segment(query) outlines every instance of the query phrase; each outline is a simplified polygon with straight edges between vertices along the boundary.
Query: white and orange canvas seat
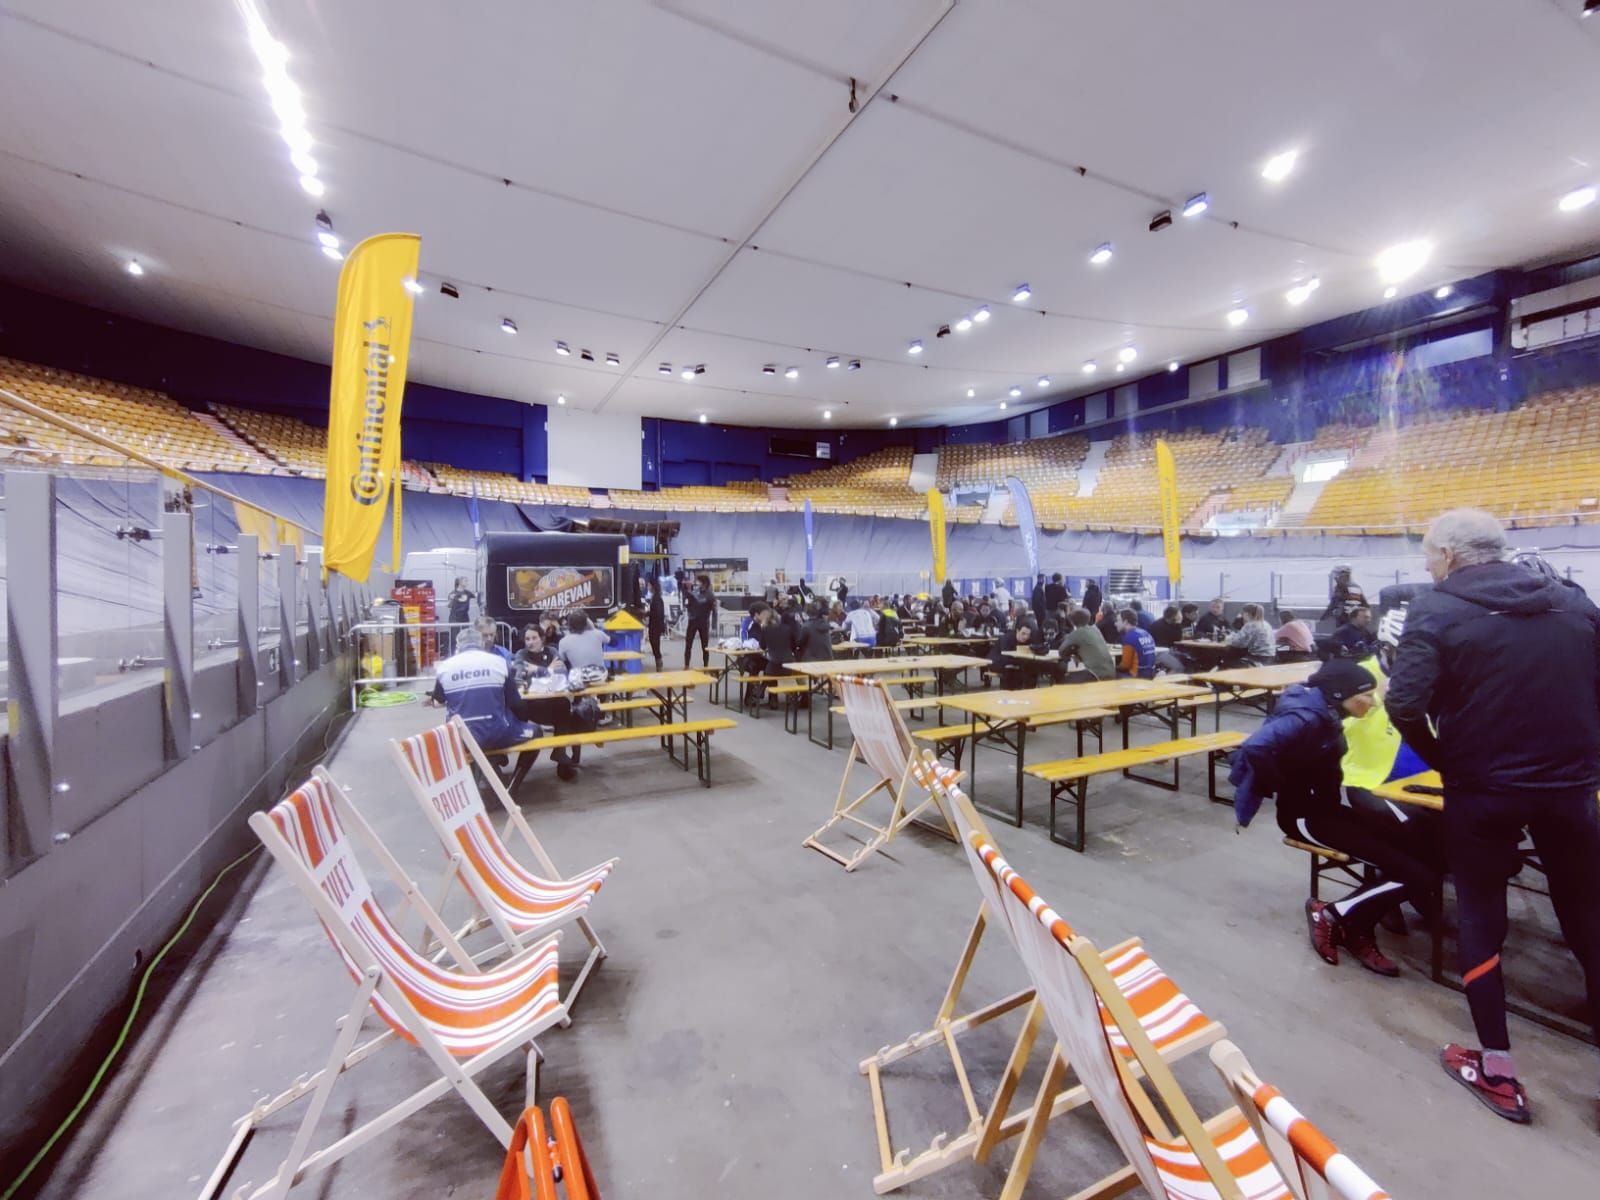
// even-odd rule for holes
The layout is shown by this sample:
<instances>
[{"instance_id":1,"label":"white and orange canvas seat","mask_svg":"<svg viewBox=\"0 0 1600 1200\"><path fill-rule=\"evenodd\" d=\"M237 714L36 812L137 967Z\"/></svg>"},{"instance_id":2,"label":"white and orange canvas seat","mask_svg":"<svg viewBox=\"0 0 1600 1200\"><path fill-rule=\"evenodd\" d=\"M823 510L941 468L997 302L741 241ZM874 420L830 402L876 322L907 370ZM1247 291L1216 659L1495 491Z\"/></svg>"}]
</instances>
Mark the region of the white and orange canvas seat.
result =
<instances>
[{"instance_id":1,"label":"white and orange canvas seat","mask_svg":"<svg viewBox=\"0 0 1600 1200\"><path fill-rule=\"evenodd\" d=\"M968 841L994 879L1003 905L1001 916L1009 925L1050 1024L1087 1093L1129 1165L1074 1195L1073 1200L1115 1196L1140 1183L1157 1200L1308 1200L1307 1194L1293 1190L1250 1118L1233 1107L1202 1123L1092 943L1079 935L1007 864L995 847L974 830ZM1041 1100L1062 1084L1065 1069L1055 1055L1040 1088ZM1331 1193L1345 1199L1384 1200L1381 1190ZM1127 1051L1121 1054L1108 1030L1107 1016L1120 1032ZM1131 1066L1135 1062L1143 1072L1143 1083Z\"/></svg>"},{"instance_id":2,"label":"white and orange canvas seat","mask_svg":"<svg viewBox=\"0 0 1600 1200\"><path fill-rule=\"evenodd\" d=\"M956 831L942 795L933 785L955 786L962 773L934 761L923 761L884 682L845 674L837 677L853 742L831 817L802 843L853 870L876 851L882 849L904 826L914 823L955 840ZM869 836L852 854L844 855L819 841L823 834L845 823L867 831ZM888 793L892 809L886 822L880 826L862 815L863 805L879 793ZM850 776L856 762L863 763L873 780L867 790L847 800ZM943 819L942 827L917 819L932 806ZM914 799L917 791L924 793L921 800L908 809L908 798Z\"/></svg>"},{"instance_id":3,"label":"white and orange canvas seat","mask_svg":"<svg viewBox=\"0 0 1600 1200\"><path fill-rule=\"evenodd\" d=\"M432 906L440 912L450 885L459 880L477 908L473 919L455 932L458 939L491 925L512 955L524 953L538 936L574 922L590 945L590 952L566 997L569 1010L594 967L607 953L587 918L588 909L618 860L610 859L568 878L561 874L465 725L455 716L439 727L389 743L407 781L450 861ZM493 824L471 770L474 761L507 815L505 835L515 830L539 867L537 872L522 866Z\"/></svg>"},{"instance_id":4,"label":"white and orange canvas seat","mask_svg":"<svg viewBox=\"0 0 1600 1200\"><path fill-rule=\"evenodd\" d=\"M991 835L976 808L959 789L939 787L959 832L982 900L932 1028L882 1050L859 1065L870 1081L884 1162L874 1186L881 1195L962 1161L984 1162L998 1144L1023 1133L1002 1198L1021 1194L1046 1123L1084 1104L1090 1098L1082 1086L1062 1088L1068 1065L1058 1044L1051 1054L1051 1069L1061 1076L1054 1089L1017 1113L1010 1111L1021 1078L1034 1049L1045 1015L1034 988L1025 988L969 1012L957 1013L986 925L996 920L1014 949L1018 949L1002 914L998 884L973 847L970 837L992 845ZM969 1126L958 1134L941 1133L922 1153L890 1152L880 1069L934 1045L943 1045L950 1054L968 1111ZM1109 951L1104 961L1120 994L1137 1016L1142 1031L1165 1061L1175 1061L1226 1036L1223 1026L1206 1015L1153 960L1138 938L1130 938ZM956 1038L1025 1005L1026 1015L987 1111L978 1111ZM1102 1020L1107 1037L1136 1073L1140 1069L1125 1036L1103 1007Z\"/></svg>"},{"instance_id":5,"label":"white and orange canvas seat","mask_svg":"<svg viewBox=\"0 0 1600 1200\"><path fill-rule=\"evenodd\" d=\"M509 1145L513 1131L473 1078L514 1050L527 1050L528 1103L532 1103L539 1050L533 1039L567 1018L558 990L558 933L501 966L486 971L473 962L454 935L424 902L415 906L455 963L451 967L429 960L407 943L378 901L352 844L359 838L411 901L415 894L404 872L326 772L318 768L310 780L271 810L249 818L253 830L306 897L357 985L324 1067L273 1098L261 1101L236 1125L233 1142L202 1196L212 1196L248 1137L273 1114L304 1097L310 1101L285 1158L270 1183L238 1195L276 1198L453 1089L503 1146ZM435 1068L438 1078L323 1148L309 1154L311 1138L340 1076L395 1038L419 1048ZM388 1028L360 1045L355 1045L370 1007Z\"/></svg>"},{"instance_id":6,"label":"white and orange canvas seat","mask_svg":"<svg viewBox=\"0 0 1600 1200\"><path fill-rule=\"evenodd\" d=\"M1212 1046L1210 1058L1259 1139L1265 1147L1296 1200L1389 1200L1389 1195L1271 1085L1263 1082L1254 1072L1240 1048L1225 1039Z\"/></svg>"}]
</instances>

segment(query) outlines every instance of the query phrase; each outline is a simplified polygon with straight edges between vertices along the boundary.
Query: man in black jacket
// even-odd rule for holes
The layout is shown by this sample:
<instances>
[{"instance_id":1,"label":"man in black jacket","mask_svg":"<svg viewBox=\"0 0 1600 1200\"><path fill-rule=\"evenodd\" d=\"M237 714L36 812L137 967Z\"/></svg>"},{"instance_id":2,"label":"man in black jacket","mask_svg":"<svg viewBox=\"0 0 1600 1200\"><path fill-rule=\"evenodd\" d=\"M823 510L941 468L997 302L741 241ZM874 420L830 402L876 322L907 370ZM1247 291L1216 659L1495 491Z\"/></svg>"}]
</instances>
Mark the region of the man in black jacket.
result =
<instances>
[{"instance_id":1,"label":"man in black jacket","mask_svg":"<svg viewBox=\"0 0 1600 1200\"><path fill-rule=\"evenodd\" d=\"M1515 1076L1507 1029L1500 952L1507 930L1506 881L1522 867L1518 847L1526 829L1538 851L1564 937L1585 972L1590 1017L1600 1038L1600 821L1595 804L1600 781L1600 613L1579 587L1503 560L1507 542L1498 521L1488 513L1464 509L1444 513L1431 525L1423 546L1436 587L1410 604L1385 702L1390 719L1407 744L1444 778L1446 850L1456 885L1461 971L1481 1051L1448 1044L1440 1057L1445 1069L1496 1113L1519 1124L1530 1121L1526 1092Z\"/></svg>"},{"instance_id":2,"label":"man in black jacket","mask_svg":"<svg viewBox=\"0 0 1600 1200\"><path fill-rule=\"evenodd\" d=\"M1081 606L1092 613L1098 612L1102 601L1102 593L1098 583L1091 579L1086 583ZM1053 579L1053 585L1059 584L1059 576ZM1066 591L1063 585L1062 594L1064 600Z\"/></svg>"},{"instance_id":3,"label":"man in black jacket","mask_svg":"<svg viewBox=\"0 0 1600 1200\"><path fill-rule=\"evenodd\" d=\"M1045 604L1048 611L1053 611L1067 600L1068 592L1060 573L1056 573L1051 576L1049 583L1045 587Z\"/></svg>"},{"instance_id":4,"label":"man in black jacket","mask_svg":"<svg viewBox=\"0 0 1600 1200\"><path fill-rule=\"evenodd\" d=\"M700 641L703 665L709 665L709 637L716 620L717 605L708 575L702 574L696 577L695 586L684 595L686 620L684 669L689 669L695 639L697 635Z\"/></svg>"}]
</instances>

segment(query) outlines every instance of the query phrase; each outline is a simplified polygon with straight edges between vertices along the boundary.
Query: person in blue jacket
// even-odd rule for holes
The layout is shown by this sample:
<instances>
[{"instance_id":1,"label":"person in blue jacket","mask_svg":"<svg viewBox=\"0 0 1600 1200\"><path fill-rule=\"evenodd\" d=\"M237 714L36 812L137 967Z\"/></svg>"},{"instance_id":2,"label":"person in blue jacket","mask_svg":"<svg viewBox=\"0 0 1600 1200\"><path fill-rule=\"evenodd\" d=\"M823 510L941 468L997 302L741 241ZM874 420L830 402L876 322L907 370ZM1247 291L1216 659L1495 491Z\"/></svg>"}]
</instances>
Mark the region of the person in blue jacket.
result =
<instances>
[{"instance_id":1,"label":"person in blue jacket","mask_svg":"<svg viewBox=\"0 0 1600 1200\"><path fill-rule=\"evenodd\" d=\"M1341 804L1342 761L1347 749L1342 718L1365 716L1375 704L1376 678L1350 659L1334 659L1323 665L1306 683L1286 690L1265 722L1235 752L1229 778L1235 788L1234 808L1239 827L1248 826L1267 796L1276 796L1278 824L1283 833L1300 841L1336 849L1376 868L1361 887L1334 904L1308 898L1305 907L1311 946L1329 965L1337 965L1341 945L1368 969L1385 976L1398 976L1399 968L1380 950L1373 931L1384 913L1408 898L1424 911L1435 911L1430 891L1437 886L1438 872L1403 849L1380 820Z\"/></svg>"}]
</instances>

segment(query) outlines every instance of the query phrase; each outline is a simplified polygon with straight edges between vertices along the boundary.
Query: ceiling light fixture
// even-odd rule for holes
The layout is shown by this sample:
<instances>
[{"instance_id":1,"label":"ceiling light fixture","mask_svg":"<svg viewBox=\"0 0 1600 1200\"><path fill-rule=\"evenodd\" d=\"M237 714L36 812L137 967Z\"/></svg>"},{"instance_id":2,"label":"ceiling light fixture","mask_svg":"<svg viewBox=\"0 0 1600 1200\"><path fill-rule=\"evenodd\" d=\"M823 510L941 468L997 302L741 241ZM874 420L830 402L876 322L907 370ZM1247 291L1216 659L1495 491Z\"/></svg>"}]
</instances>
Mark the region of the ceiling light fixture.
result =
<instances>
[{"instance_id":1,"label":"ceiling light fixture","mask_svg":"<svg viewBox=\"0 0 1600 1200\"><path fill-rule=\"evenodd\" d=\"M343 253L335 246L324 245L320 248L323 255L334 261L342 261L344 257Z\"/></svg>"},{"instance_id":2,"label":"ceiling light fixture","mask_svg":"<svg viewBox=\"0 0 1600 1200\"><path fill-rule=\"evenodd\" d=\"M616 367L620 367L620 357L617 353L608 352L605 357L606 365Z\"/></svg>"},{"instance_id":3,"label":"ceiling light fixture","mask_svg":"<svg viewBox=\"0 0 1600 1200\"><path fill-rule=\"evenodd\" d=\"M832 414L831 410L825 409L822 414L822 419L826 421L831 420Z\"/></svg>"},{"instance_id":4,"label":"ceiling light fixture","mask_svg":"<svg viewBox=\"0 0 1600 1200\"><path fill-rule=\"evenodd\" d=\"M455 299L459 299L459 291L456 286L448 282L441 282L440 289L440 293L448 298Z\"/></svg>"},{"instance_id":5,"label":"ceiling light fixture","mask_svg":"<svg viewBox=\"0 0 1600 1200\"><path fill-rule=\"evenodd\" d=\"M1170 373L1174 373L1179 370L1180 364L1176 361L1170 361L1167 367L1167 371Z\"/></svg>"},{"instance_id":6,"label":"ceiling light fixture","mask_svg":"<svg viewBox=\"0 0 1600 1200\"><path fill-rule=\"evenodd\" d=\"M672 373L672 365L668 362L663 362L658 365L658 374L669 377Z\"/></svg>"},{"instance_id":7,"label":"ceiling light fixture","mask_svg":"<svg viewBox=\"0 0 1600 1200\"><path fill-rule=\"evenodd\" d=\"M246 26L248 41L262 71L262 80L272 109L279 122L280 137L290 152L290 161L299 176L300 187L309 195L320 198L325 189L317 176L318 166L310 151L315 143L306 127L306 115L300 91L288 72L289 50L271 32L256 0L239 0L239 8Z\"/></svg>"},{"instance_id":8,"label":"ceiling light fixture","mask_svg":"<svg viewBox=\"0 0 1600 1200\"><path fill-rule=\"evenodd\" d=\"M1275 155L1268 159L1262 168L1261 174L1264 179L1274 183L1280 182L1292 172L1297 162L1297 151L1292 149Z\"/></svg>"},{"instance_id":9,"label":"ceiling light fixture","mask_svg":"<svg viewBox=\"0 0 1600 1200\"><path fill-rule=\"evenodd\" d=\"M708 423L708 415L705 413L700 413L698 419L700 424L704 424Z\"/></svg>"},{"instance_id":10,"label":"ceiling light fixture","mask_svg":"<svg viewBox=\"0 0 1600 1200\"><path fill-rule=\"evenodd\" d=\"M1083 363L1082 372L1087 375L1094 374L1097 370L1097 363L1093 360L1088 360Z\"/></svg>"},{"instance_id":11,"label":"ceiling light fixture","mask_svg":"<svg viewBox=\"0 0 1600 1200\"><path fill-rule=\"evenodd\" d=\"M691 366L685 366L680 373L681 378L687 381L692 380L695 376L695 369Z\"/></svg>"},{"instance_id":12,"label":"ceiling light fixture","mask_svg":"<svg viewBox=\"0 0 1600 1200\"><path fill-rule=\"evenodd\" d=\"M1237 306L1228 312L1226 318L1229 325L1236 327L1242 325L1249 319L1250 313L1244 306Z\"/></svg>"},{"instance_id":13,"label":"ceiling light fixture","mask_svg":"<svg viewBox=\"0 0 1600 1200\"><path fill-rule=\"evenodd\" d=\"M502 331L508 334L517 334L518 328L514 320L509 317L502 318L500 327Z\"/></svg>"},{"instance_id":14,"label":"ceiling light fixture","mask_svg":"<svg viewBox=\"0 0 1600 1200\"><path fill-rule=\"evenodd\" d=\"M1020 387L1013 386L1013 387L1009 389L1009 395L1013 398L1017 398L1021 397L1023 393Z\"/></svg>"},{"instance_id":15,"label":"ceiling light fixture","mask_svg":"<svg viewBox=\"0 0 1600 1200\"><path fill-rule=\"evenodd\" d=\"M143 266L135 259L129 259L125 264L125 269L128 274L137 277L142 276L145 272Z\"/></svg>"},{"instance_id":16,"label":"ceiling light fixture","mask_svg":"<svg viewBox=\"0 0 1600 1200\"><path fill-rule=\"evenodd\" d=\"M567 401L564 394L558 394L557 399L557 404L562 406L566 405Z\"/></svg>"},{"instance_id":17,"label":"ceiling light fixture","mask_svg":"<svg viewBox=\"0 0 1600 1200\"><path fill-rule=\"evenodd\" d=\"M1126 365L1120 362L1115 365L1115 373L1124 373L1126 369Z\"/></svg>"},{"instance_id":18,"label":"ceiling light fixture","mask_svg":"<svg viewBox=\"0 0 1600 1200\"><path fill-rule=\"evenodd\" d=\"M898 423L898 418L893 416L889 418L888 423L890 427L895 427Z\"/></svg>"},{"instance_id":19,"label":"ceiling light fixture","mask_svg":"<svg viewBox=\"0 0 1600 1200\"><path fill-rule=\"evenodd\" d=\"M1209 201L1206 193L1202 192L1192 196L1186 201L1182 210L1182 215L1187 218L1197 217L1207 211L1209 207Z\"/></svg>"},{"instance_id":20,"label":"ceiling light fixture","mask_svg":"<svg viewBox=\"0 0 1600 1200\"><path fill-rule=\"evenodd\" d=\"M1384 290L1383 297L1387 301L1395 298L1398 293L1398 287L1391 285Z\"/></svg>"},{"instance_id":21,"label":"ceiling light fixture","mask_svg":"<svg viewBox=\"0 0 1600 1200\"><path fill-rule=\"evenodd\" d=\"M825 365L827 369L836 369L840 367L841 361L838 356L831 356L827 358Z\"/></svg>"},{"instance_id":22,"label":"ceiling light fixture","mask_svg":"<svg viewBox=\"0 0 1600 1200\"><path fill-rule=\"evenodd\" d=\"M858 371L861 367L861 360L857 359L851 359L846 366L847 371Z\"/></svg>"},{"instance_id":23,"label":"ceiling light fixture","mask_svg":"<svg viewBox=\"0 0 1600 1200\"><path fill-rule=\"evenodd\" d=\"M327 230L319 230L317 234L318 241L325 247L339 248L340 244L340 240L338 236L332 232Z\"/></svg>"},{"instance_id":24,"label":"ceiling light fixture","mask_svg":"<svg viewBox=\"0 0 1600 1200\"><path fill-rule=\"evenodd\" d=\"M1411 277L1426 265L1434 248L1432 242L1425 239L1416 239L1391 246L1380 253L1374 261L1383 283L1397 284Z\"/></svg>"},{"instance_id":25,"label":"ceiling light fixture","mask_svg":"<svg viewBox=\"0 0 1600 1200\"><path fill-rule=\"evenodd\" d=\"M299 178L299 184L303 191L314 198L320 198L325 192L324 184L314 175L302 174Z\"/></svg>"},{"instance_id":26,"label":"ceiling light fixture","mask_svg":"<svg viewBox=\"0 0 1600 1200\"><path fill-rule=\"evenodd\" d=\"M1148 227L1150 232L1154 233L1163 230L1172 225L1173 221L1171 209L1158 212L1151 220Z\"/></svg>"},{"instance_id":27,"label":"ceiling light fixture","mask_svg":"<svg viewBox=\"0 0 1600 1200\"><path fill-rule=\"evenodd\" d=\"M973 323L972 318L968 315L963 315L954 325L954 329L958 332L965 332L971 329Z\"/></svg>"},{"instance_id":28,"label":"ceiling light fixture","mask_svg":"<svg viewBox=\"0 0 1600 1200\"><path fill-rule=\"evenodd\" d=\"M1575 212L1592 205L1600 195L1600 191L1594 186L1590 185L1577 188L1563 195L1558 202L1558 208L1564 212Z\"/></svg>"},{"instance_id":29,"label":"ceiling light fixture","mask_svg":"<svg viewBox=\"0 0 1600 1200\"><path fill-rule=\"evenodd\" d=\"M765 364L762 368L762 374L768 376L775 376L777 373L777 369L775 364Z\"/></svg>"},{"instance_id":30,"label":"ceiling light fixture","mask_svg":"<svg viewBox=\"0 0 1600 1200\"><path fill-rule=\"evenodd\" d=\"M799 377L799 369L795 366L789 366L785 371L785 379L794 380Z\"/></svg>"},{"instance_id":31,"label":"ceiling light fixture","mask_svg":"<svg viewBox=\"0 0 1600 1200\"><path fill-rule=\"evenodd\" d=\"M318 168L317 160L308 152L301 150L292 150L290 156L291 164L294 170L298 172L304 177L308 176L314 178Z\"/></svg>"},{"instance_id":32,"label":"ceiling light fixture","mask_svg":"<svg viewBox=\"0 0 1600 1200\"><path fill-rule=\"evenodd\" d=\"M1005 400L1000 401L998 406L1000 410L1004 411L1008 409L1008 404Z\"/></svg>"},{"instance_id":33,"label":"ceiling light fixture","mask_svg":"<svg viewBox=\"0 0 1600 1200\"><path fill-rule=\"evenodd\" d=\"M1434 298L1438 300L1444 300L1449 298L1453 293L1453 288L1449 285L1442 285L1434 291Z\"/></svg>"},{"instance_id":34,"label":"ceiling light fixture","mask_svg":"<svg viewBox=\"0 0 1600 1200\"><path fill-rule=\"evenodd\" d=\"M909 343L907 352L912 355L917 355L923 353L923 342L920 340L914 340Z\"/></svg>"},{"instance_id":35,"label":"ceiling light fixture","mask_svg":"<svg viewBox=\"0 0 1600 1200\"><path fill-rule=\"evenodd\" d=\"M967 398L971 399L975 398L976 393L974 388L968 388L966 394Z\"/></svg>"},{"instance_id":36,"label":"ceiling light fixture","mask_svg":"<svg viewBox=\"0 0 1600 1200\"><path fill-rule=\"evenodd\" d=\"M694 375L697 376L704 375L707 369L704 363L698 364L694 367Z\"/></svg>"},{"instance_id":37,"label":"ceiling light fixture","mask_svg":"<svg viewBox=\"0 0 1600 1200\"><path fill-rule=\"evenodd\" d=\"M1112 259L1114 251L1112 242L1106 242L1098 246L1089 257L1089 262L1093 265L1102 265Z\"/></svg>"},{"instance_id":38,"label":"ceiling light fixture","mask_svg":"<svg viewBox=\"0 0 1600 1200\"><path fill-rule=\"evenodd\" d=\"M1036 386L1041 389L1049 387L1051 382L1050 377L1041 375L1036 381Z\"/></svg>"},{"instance_id":39,"label":"ceiling light fixture","mask_svg":"<svg viewBox=\"0 0 1600 1200\"><path fill-rule=\"evenodd\" d=\"M1291 305L1299 306L1309 299L1312 293L1320 287L1320 281L1317 277L1313 277L1290 288L1285 294L1287 300Z\"/></svg>"},{"instance_id":40,"label":"ceiling light fixture","mask_svg":"<svg viewBox=\"0 0 1600 1200\"><path fill-rule=\"evenodd\" d=\"M1023 303L1032 297L1031 287L1026 283L1022 283L1017 286L1011 298L1013 303Z\"/></svg>"},{"instance_id":41,"label":"ceiling light fixture","mask_svg":"<svg viewBox=\"0 0 1600 1200\"><path fill-rule=\"evenodd\" d=\"M982 323L986 322L990 319L991 313L988 306L981 306L973 315L973 320L977 323Z\"/></svg>"},{"instance_id":42,"label":"ceiling light fixture","mask_svg":"<svg viewBox=\"0 0 1600 1200\"><path fill-rule=\"evenodd\" d=\"M951 331L951 327L947 324L943 324L936 330L936 337L941 339L950 335Z\"/></svg>"},{"instance_id":43,"label":"ceiling light fixture","mask_svg":"<svg viewBox=\"0 0 1600 1200\"><path fill-rule=\"evenodd\" d=\"M403 286L407 292L413 295L420 295L425 291L424 286L416 278L408 277L402 280Z\"/></svg>"},{"instance_id":44,"label":"ceiling light fixture","mask_svg":"<svg viewBox=\"0 0 1600 1200\"><path fill-rule=\"evenodd\" d=\"M590 362L594 362L595 360L593 355L588 349L580 349L580 357L581 361Z\"/></svg>"},{"instance_id":45,"label":"ceiling light fixture","mask_svg":"<svg viewBox=\"0 0 1600 1200\"><path fill-rule=\"evenodd\" d=\"M1122 348L1118 354L1119 361L1126 364L1131 363L1137 358L1137 351L1136 347L1130 345Z\"/></svg>"},{"instance_id":46,"label":"ceiling light fixture","mask_svg":"<svg viewBox=\"0 0 1600 1200\"><path fill-rule=\"evenodd\" d=\"M1600 11L1600 0L1585 0L1584 6L1580 14L1581 18L1588 18Z\"/></svg>"},{"instance_id":47,"label":"ceiling light fixture","mask_svg":"<svg viewBox=\"0 0 1600 1200\"><path fill-rule=\"evenodd\" d=\"M561 356L566 356L570 355L570 350L567 344L563 341L557 340L554 348L556 353Z\"/></svg>"}]
</instances>

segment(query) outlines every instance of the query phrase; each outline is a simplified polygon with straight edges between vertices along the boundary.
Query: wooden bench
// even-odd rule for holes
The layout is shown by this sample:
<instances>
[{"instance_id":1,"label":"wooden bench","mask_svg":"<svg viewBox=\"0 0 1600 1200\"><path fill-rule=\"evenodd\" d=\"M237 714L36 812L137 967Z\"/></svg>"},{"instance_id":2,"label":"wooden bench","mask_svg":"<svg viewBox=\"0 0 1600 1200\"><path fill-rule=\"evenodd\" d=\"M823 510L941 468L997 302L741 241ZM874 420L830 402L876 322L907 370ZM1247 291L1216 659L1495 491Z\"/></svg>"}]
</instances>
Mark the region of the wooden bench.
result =
<instances>
[{"instance_id":1,"label":"wooden bench","mask_svg":"<svg viewBox=\"0 0 1600 1200\"><path fill-rule=\"evenodd\" d=\"M679 761L673 745L674 738L683 737L685 745L681 766L688 770L688 748L691 740L695 746L698 778L708 788L711 782L710 736L713 732L737 727L731 718L713 718L699 721L594 730L581 733L545 736L489 751L490 756L517 754L517 762L507 789L514 791L521 784L532 765L535 756L540 750L575 749L656 738L674 760Z\"/></svg>"},{"instance_id":2,"label":"wooden bench","mask_svg":"<svg viewBox=\"0 0 1600 1200\"><path fill-rule=\"evenodd\" d=\"M1076 727L1079 757L1083 756L1085 731L1093 732L1097 740L1103 743L1102 720L1116 715L1115 710L1099 708L1030 717L1020 722L1030 731L1071 723ZM951 725L912 731L912 737L933 744L937 755L952 753L952 764L960 769L963 744L975 734L982 736L989 730L973 722Z\"/></svg>"},{"instance_id":3,"label":"wooden bench","mask_svg":"<svg viewBox=\"0 0 1600 1200\"><path fill-rule=\"evenodd\" d=\"M1096 776L1119 770L1125 777L1173 791L1179 790L1179 760L1196 755L1206 755L1208 765L1208 797L1214 801L1226 803L1216 790L1216 765L1219 760L1245 740L1246 734L1238 731L1224 731L1081 757L1039 764L1025 768L1025 773L1045 781L1050 785L1050 838L1081 853L1085 847L1087 781ZM1076 839L1069 840L1057 834L1057 803L1064 791L1076 808ZM1172 781L1137 774L1132 769L1169 761L1174 765Z\"/></svg>"},{"instance_id":4,"label":"wooden bench","mask_svg":"<svg viewBox=\"0 0 1600 1200\"><path fill-rule=\"evenodd\" d=\"M1358 887L1365 882L1364 867L1342 851L1286 836L1282 842L1292 849L1307 853L1310 857L1309 890L1312 899L1320 899L1319 889L1322 876L1330 872L1337 872L1344 875Z\"/></svg>"},{"instance_id":5,"label":"wooden bench","mask_svg":"<svg viewBox=\"0 0 1600 1200\"><path fill-rule=\"evenodd\" d=\"M665 707L663 701L651 697L606 701L599 703L599 710L604 713L626 713L624 721L625 727L632 727L632 713L641 710L660 710Z\"/></svg>"},{"instance_id":6,"label":"wooden bench","mask_svg":"<svg viewBox=\"0 0 1600 1200\"><path fill-rule=\"evenodd\" d=\"M772 684L788 680L791 676L778 676L760 673L746 675L730 669L724 679L723 705L730 710L742 710L746 702L746 690L749 685L760 683Z\"/></svg>"}]
</instances>

